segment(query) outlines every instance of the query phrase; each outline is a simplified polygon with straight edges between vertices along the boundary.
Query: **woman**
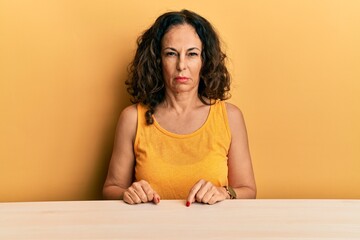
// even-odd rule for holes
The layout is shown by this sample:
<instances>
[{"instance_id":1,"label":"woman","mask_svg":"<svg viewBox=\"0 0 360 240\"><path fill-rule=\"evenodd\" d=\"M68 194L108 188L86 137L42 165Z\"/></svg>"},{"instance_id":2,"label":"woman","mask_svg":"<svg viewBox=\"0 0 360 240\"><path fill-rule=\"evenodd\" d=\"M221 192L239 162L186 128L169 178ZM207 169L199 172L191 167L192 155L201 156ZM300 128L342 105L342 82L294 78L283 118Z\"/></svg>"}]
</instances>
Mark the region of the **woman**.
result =
<instances>
[{"instance_id":1,"label":"woman","mask_svg":"<svg viewBox=\"0 0 360 240\"><path fill-rule=\"evenodd\" d=\"M256 198L256 188L248 145L246 130L242 114L237 107L222 100L227 100L230 87L230 78L224 62L226 56L221 50L219 39L211 24L204 18L191 11L185 10L178 12L169 12L162 15L155 22L138 40L138 48L130 69L130 78L126 83L135 104L124 109L120 116L117 127L114 148L103 193L105 199L123 199L126 203L133 204L149 202L159 203L161 199L186 199L187 206L194 202L212 204L229 198Z\"/></svg>"}]
</instances>

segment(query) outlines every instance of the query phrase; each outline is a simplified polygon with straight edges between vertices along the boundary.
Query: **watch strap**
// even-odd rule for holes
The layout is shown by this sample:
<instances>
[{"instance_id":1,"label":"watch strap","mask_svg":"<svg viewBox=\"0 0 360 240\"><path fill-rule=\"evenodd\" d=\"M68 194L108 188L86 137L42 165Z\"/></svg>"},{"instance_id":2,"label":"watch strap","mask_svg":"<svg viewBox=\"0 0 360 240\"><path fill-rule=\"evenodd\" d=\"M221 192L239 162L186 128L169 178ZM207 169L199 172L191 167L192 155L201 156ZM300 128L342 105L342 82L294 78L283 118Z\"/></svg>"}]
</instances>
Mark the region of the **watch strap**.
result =
<instances>
[{"instance_id":1,"label":"watch strap","mask_svg":"<svg viewBox=\"0 0 360 240\"><path fill-rule=\"evenodd\" d=\"M231 200L232 199L236 199L237 196L235 191L234 190L231 186L225 186L223 187L227 190L226 191L228 194Z\"/></svg>"}]
</instances>

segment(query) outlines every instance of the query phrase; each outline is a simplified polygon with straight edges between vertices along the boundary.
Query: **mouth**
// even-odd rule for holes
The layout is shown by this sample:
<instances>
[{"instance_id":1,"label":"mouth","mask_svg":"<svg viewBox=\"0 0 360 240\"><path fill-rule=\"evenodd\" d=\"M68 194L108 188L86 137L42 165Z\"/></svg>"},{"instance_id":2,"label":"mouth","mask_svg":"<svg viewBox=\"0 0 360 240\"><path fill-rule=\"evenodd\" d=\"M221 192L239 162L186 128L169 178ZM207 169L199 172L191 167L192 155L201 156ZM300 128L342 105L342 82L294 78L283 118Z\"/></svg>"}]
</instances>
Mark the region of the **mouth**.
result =
<instances>
[{"instance_id":1,"label":"mouth","mask_svg":"<svg viewBox=\"0 0 360 240\"><path fill-rule=\"evenodd\" d=\"M175 77L175 80L179 82L186 82L189 78L188 77L178 76L179 77Z\"/></svg>"}]
</instances>

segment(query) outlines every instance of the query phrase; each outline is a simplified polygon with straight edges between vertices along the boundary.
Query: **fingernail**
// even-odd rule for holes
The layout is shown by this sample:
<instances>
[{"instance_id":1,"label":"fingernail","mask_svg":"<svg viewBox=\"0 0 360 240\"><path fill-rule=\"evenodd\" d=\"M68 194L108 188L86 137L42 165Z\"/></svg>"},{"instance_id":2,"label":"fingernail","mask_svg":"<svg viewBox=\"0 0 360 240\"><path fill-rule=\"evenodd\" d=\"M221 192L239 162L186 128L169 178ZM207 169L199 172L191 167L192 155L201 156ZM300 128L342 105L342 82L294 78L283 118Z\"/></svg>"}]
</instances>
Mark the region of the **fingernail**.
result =
<instances>
[{"instance_id":1,"label":"fingernail","mask_svg":"<svg viewBox=\"0 0 360 240\"><path fill-rule=\"evenodd\" d=\"M160 202L160 198L158 196L157 201L159 204Z\"/></svg>"},{"instance_id":2,"label":"fingernail","mask_svg":"<svg viewBox=\"0 0 360 240\"><path fill-rule=\"evenodd\" d=\"M190 206L190 202L188 200L186 203L187 208L188 207Z\"/></svg>"}]
</instances>

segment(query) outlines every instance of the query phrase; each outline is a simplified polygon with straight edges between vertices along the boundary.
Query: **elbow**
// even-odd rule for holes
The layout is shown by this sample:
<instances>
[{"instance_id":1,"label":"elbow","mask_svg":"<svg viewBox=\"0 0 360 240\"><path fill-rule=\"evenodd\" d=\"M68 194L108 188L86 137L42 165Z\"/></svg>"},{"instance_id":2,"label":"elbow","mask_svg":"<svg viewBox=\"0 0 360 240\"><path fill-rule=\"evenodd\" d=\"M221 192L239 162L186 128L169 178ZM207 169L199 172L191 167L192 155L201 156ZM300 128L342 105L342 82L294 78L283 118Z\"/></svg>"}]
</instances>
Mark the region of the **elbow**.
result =
<instances>
[{"instance_id":1,"label":"elbow","mask_svg":"<svg viewBox=\"0 0 360 240\"><path fill-rule=\"evenodd\" d=\"M251 199L256 199L257 195L257 190L255 186L252 190L252 192L250 198Z\"/></svg>"},{"instance_id":2,"label":"elbow","mask_svg":"<svg viewBox=\"0 0 360 240\"><path fill-rule=\"evenodd\" d=\"M126 190L115 185L111 185L105 184L102 191L102 195L104 200L122 200L123 198L123 192Z\"/></svg>"},{"instance_id":3,"label":"elbow","mask_svg":"<svg viewBox=\"0 0 360 240\"><path fill-rule=\"evenodd\" d=\"M249 189L250 194L248 195L250 195L249 199L256 199L257 195L257 188L255 182L254 184L251 188L250 186Z\"/></svg>"},{"instance_id":4,"label":"elbow","mask_svg":"<svg viewBox=\"0 0 360 240\"><path fill-rule=\"evenodd\" d=\"M108 200L109 198L108 197L107 188L104 184L102 191L102 196L103 200Z\"/></svg>"},{"instance_id":5,"label":"elbow","mask_svg":"<svg viewBox=\"0 0 360 240\"><path fill-rule=\"evenodd\" d=\"M238 195L237 196L238 199L256 199L257 194L257 190L255 186L254 187L246 186L242 186L244 187L240 187L240 189L238 190L240 190Z\"/></svg>"}]
</instances>

